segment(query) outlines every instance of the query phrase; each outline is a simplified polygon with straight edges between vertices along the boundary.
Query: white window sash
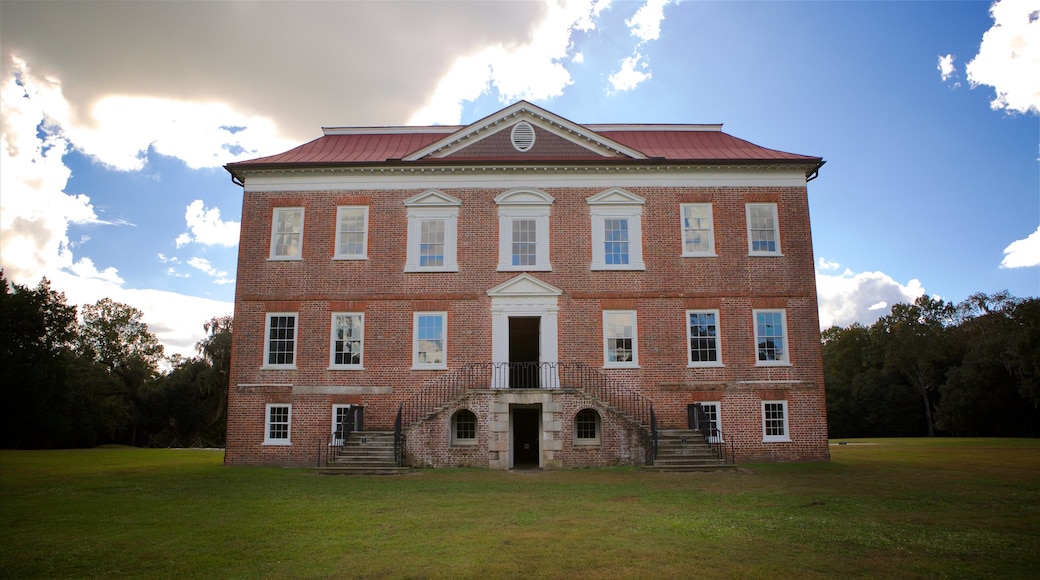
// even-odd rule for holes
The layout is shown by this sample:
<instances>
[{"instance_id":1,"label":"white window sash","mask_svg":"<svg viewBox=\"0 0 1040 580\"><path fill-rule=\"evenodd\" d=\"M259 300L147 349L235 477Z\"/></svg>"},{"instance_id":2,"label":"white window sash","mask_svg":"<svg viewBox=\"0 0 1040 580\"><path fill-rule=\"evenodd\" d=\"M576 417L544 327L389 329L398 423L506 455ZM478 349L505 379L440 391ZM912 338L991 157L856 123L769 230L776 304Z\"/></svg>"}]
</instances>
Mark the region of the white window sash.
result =
<instances>
[{"instance_id":1,"label":"white window sash","mask_svg":"<svg viewBox=\"0 0 1040 580\"><path fill-rule=\"evenodd\" d=\"M721 345L720 311L716 309L703 309L701 310L687 310L685 320L687 335L686 346L687 358L689 367L714 367L723 366L722 358ZM693 360L693 352L692 344L695 339L713 339L714 345L715 361L697 361ZM706 337L694 336L693 329L690 320L691 316L702 316L707 315L713 316L714 326L714 335L704 336Z\"/></svg>"},{"instance_id":2,"label":"white window sash","mask_svg":"<svg viewBox=\"0 0 1040 580\"><path fill-rule=\"evenodd\" d=\"M416 312L413 316L413 370L440 369L447 369L447 312ZM439 334L435 336L429 336L425 335L427 328L422 320L439 318ZM430 356L423 356L430 352L435 353L439 352L439 359L435 355L433 360L428 360ZM434 345L439 346L438 350L431 349Z\"/></svg>"},{"instance_id":3,"label":"white window sash","mask_svg":"<svg viewBox=\"0 0 1040 580\"><path fill-rule=\"evenodd\" d=\"M264 436L263 445L291 445L292 409L292 404L266 404L265 409ZM282 409L286 409L286 416L285 421L280 421L276 422L272 421L272 416L274 409ZM285 425L285 437L271 437L272 427L277 425Z\"/></svg>"},{"instance_id":4,"label":"white window sash","mask_svg":"<svg viewBox=\"0 0 1040 580\"><path fill-rule=\"evenodd\" d=\"M274 260L299 260L302 256L302 250L304 223L304 207L279 207L272 210L271 241L269 259Z\"/></svg>"},{"instance_id":5,"label":"white window sash","mask_svg":"<svg viewBox=\"0 0 1040 580\"><path fill-rule=\"evenodd\" d=\"M367 259L367 249L369 214L369 210L368 206L337 206L336 229L336 234L334 259L347 260L360 260ZM346 214L358 212L361 211L361 219L360 230L354 230L344 231L343 227ZM360 235L360 250L355 252L350 252L344 251L343 242L343 237L345 234Z\"/></svg>"},{"instance_id":6,"label":"white window sash","mask_svg":"<svg viewBox=\"0 0 1040 580\"><path fill-rule=\"evenodd\" d=\"M763 442L791 442L789 426L789 411L787 401L761 401L762 427ZM782 416L778 418L769 415L775 413L777 409ZM769 434L770 430L778 430L782 430L782 433L775 433Z\"/></svg>"},{"instance_id":7,"label":"white window sash","mask_svg":"<svg viewBox=\"0 0 1040 580\"><path fill-rule=\"evenodd\" d=\"M777 203L751 203L746 205L746 222L748 241L748 250L750 256L776 256L781 255L780 233L779 229ZM768 243L767 238L771 238L774 247L771 249L755 248L755 243L764 244ZM761 223L766 219L769 223ZM766 211L768 215L761 213Z\"/></svg>"},{"instance_id":8,"label":"white window sash","mask_svg":"<svg viewBox=\"0 0 1040 580\"><path fill-rule=\"evenodd\" d=\"M713 207L711 203L689 203L680 205L680 227L682 247L682 256L691 257L716 257L714 238ZM697 250L689 250L689 244L693 236L690 232L698 232L706 244L705 248Z\"/></svg>"},{"instance_id":9,"label":"white window sash","mask_svg":"<svg viewBox=\"0 0 1040 580\"><path fill-rule=\"evenodd\" d=\"M263 368L278 369L296 369L297 349L299 341L298 327L299 323L298 313L292 312L273 312L267 314L265 318L264 349ZM287 343L291 341L292 349L284 351L280 350L277 352L282 352L289 353L292 362L271 362L271 346L273 340ZM292 317L292 327L283 327L287 330L291 330L292 338L290 339L283 337L272 337L272 319L281 317Z\"/></svg>"},{"instance_id":10,"label":"white window sash","mask_svg":"<svg viewBox=\"0 0 1040 580\"><path fill-rule=\"evenodd\" d=\"M755 359L756 366L790 366L790 353L788 349L789 342L788 337L789 332L786 320L786 310L780 309L755 309L753 313L753 328ZM760 324L760 315L769 317L764 324ZM767 359L762 360L762 354L767 354ZM767 330L772 330L768 334L763 333ZM771 354L776 358L768 358Z\"/></svg>"},{"instance_id":11,"label":"white window sash","mask_svg":"<svg viewBox=\"0 0 1040 580\"><path fill-rule=\"evenodd\" d=\"M603 315L603 353L604 367L615 368L638 368L638 338L637 313L633 310L604 310ZM618 340L625 341L630 341L630 360L614 360L618 351L617 344Z\"/></svg>"},{"instance_id":12,"label":"white window sash","mask_svg":"<svg viewBox=\"0 0 1040 580\"><path fill-rule=\"evenodd\" d=\"M331 331L330 342L330 350L329 369L339 369L362 370L364 361L364 314L357 312L334 312L331 316L330 327ZM358 359L357 363L336 363L337 347L338 342L345 342L357 343ZM351 327L354 331L354 335L348 340L339 338L337 322L342 317L347 317L356 319L356 324Z\"/></svg>"}]
</instances>

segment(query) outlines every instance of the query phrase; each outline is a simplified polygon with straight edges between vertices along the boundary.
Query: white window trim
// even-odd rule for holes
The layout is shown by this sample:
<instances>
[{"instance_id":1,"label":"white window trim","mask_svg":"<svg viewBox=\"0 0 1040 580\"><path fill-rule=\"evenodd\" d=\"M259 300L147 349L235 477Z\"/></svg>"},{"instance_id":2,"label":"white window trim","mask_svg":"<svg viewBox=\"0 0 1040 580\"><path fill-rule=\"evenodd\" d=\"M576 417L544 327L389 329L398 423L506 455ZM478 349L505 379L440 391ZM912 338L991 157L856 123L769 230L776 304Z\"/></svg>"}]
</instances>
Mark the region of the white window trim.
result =
<instances>
[{"instance_id":1,"label":"white window trim","mask_svg":"<svg viewBox=\"0 0 1040 580\"><path fill-rule=\"evenodd\" d=\"M478 445L479 434L479 421L474 412L469 409L458 409L452 413L449 420L450 438L450 445L454 447L472 447ZM474 437L470 439L462 439L457 437L457 422L458 414L463 411L467 411L473 414L474 418Z\"/></svg>"},{"instance_id":2,"label":"white window trim","mask_svg":"<svg viewBox=\"0 0 1040 580\"><path fill-rule=\"evenodd\" d=\"M590 206L592 255L591 270L645 270L642 248L643 242L641 219L645 199L619 188L614 188L585 199ZM628 219L629 237L629 264L607 264L605 258L605 227L604 222L608 219Z\"/></svg>"},{"instance_id":3,"label":"white window trim","mask_svg":"<svg viewBox=\"0 0 1040 580\"><path fill-rule=\"evenodd\" d=\"M284 403L270 403L265 405L264 440L262 445L277 445L284 446L291 445L292 417L292 405ZM288 409L287 418L286 438L271 439L270 435L271 419L271 410L276 407L285 407Z\"/></svg>"},{"instance_id":4,"label":"white window trim","mask_svg":"<svg viewBox=\"0 0 1040 580\"><path fill-rule=\"evenodd\" d=\"M435 190L431 190L427 192L404 201L407 211L408 222L405 272L457 272L458 218L461 200ZM439 220L444 222L444 264L439 266L420 266L420 244L421 222Z\"/></svg>"},{"instance_id":5,"label":"white window trim","mask_svg":"<svg viewBox=\"0 0 1040 580\"><path fill-rule=\"evenodd\" d=\"M791 366L790 358L789 343L789 327L786 318L786 309L754 309L752 313L752 322L753 326L752 331L755 362L756 366ZM776 360L759 361L758 350L759 339L757 318L759 313L779 313L781 316L781 321L783 333L782 338L782 350L783 358Z\"/></svg>"},{"instance_id":6,"label":"white window trim","mask_svg":"<svg viewBox=\"0 0 1040 580\"><path fill-rule=\"evenodd\" d=\"M413 312L413 332L412 349L413 359L412 370L443 370L447 369L448 339L448 327L447 312L423 312ZM420 316L440 316L442 319L442 327L444 334L443 339L443 361L439 363L425 363L421 364L418 362L419 356L419 320Z\"/></svg>"},{"instance_id":7,"label":"white window trim","mask_svg":"<svg viewBox=\"0 0 1040 580\"><path fill-rule=\"evenodd\" d=\"M639 368L638 359L638 319L636 310L604 310L602 314L603 348L603 354L604 368ZM632 361L609 361L609 340L611 337L608 333L608 317L612 314L631 315L631 320L633 333L632 337Z\"/></svg>"},{"instance_id":8,"label":"white window trim","mask_svg":"<svg viewBox=\"0 0 1040 580\"><path fill-rule=\"evenodd\" d=\"M330 318L329 368L331 370L364 370L365 338L365 318L363 312L332 312ZM360 339L361 345L360 362L357 364L335 364L335 353L336 331L335 320L337 316L345 316L356 316L360 317Z\"/></svg>"},{"instance_id":9,"label":"white window trim","mask_svg":"<svg viewBox=\"0 0 1040 580\"><path fill-rule=\"evenodd\" d=\"M763 400L761 403L761 419L763 442L790 442L789 413L788 401L784 400ZM766 404L781 404L783 412L783 423L784 435L780 436L774 435L766 436Z\"/></svg>"},{"instance_id":10,"label":"white window trim","mask_svg":"<svg viewBox=\"0 0 1040 580\"><path fill-rule=\"evenodd\" d=\"M336 213L334 260L367 260L368 239L369 235L369 206L364 206L353 205L351 206L337 206L337 215ZM340 237L341 233L340 228L342 213L346 210L358 210L359 208L363 213L363 222L364 234L362 242L362 251L358 254L341 253L340 249Z\"/></svg>"},{"instance_id":11,"label":"white window trim","mask_svg":"<svg viewBox=\"0 0 1040 580\"><path fill-rule=\"evenodd\" d=\"M721 322L720 311L717 309L688 309L685 314L685 319L686 336L685 347L687 356L688 368L723 367L721 336ZM716 361L693 361L690 345L692 337L690 331L690 318L691 314L713 314L715 318L715 327L716 331L715 338Z\"/></svg>"},{"instance_id":12,"label":"white window trim","mask_svg":"<svg viewBox=\"0 0 1040 580\"><path fill-rule=\"evenodd\" d=\"M292 206L290 207L275 207L272 212L269 256L269 260L286 261L301 260L304 240L305 222L305 208L301 206ZM276 244L275 242L277 233L278 215L282 212L299 211L300 215L300 226L298 250L297 253L289 255L276 255Z\"/></svg>"},{"instance_id":13,"label":"white window trim","mask_svg":"<svg viewBox=\"0 0 1040 580\"><path fill-rule=\"evenodd\" d=\"M748 250L749 256L782 256L778 209L776 203L747 203L745 207L746 219L746 229L748 244ZM771 209L773 221L773 230L776 243L776 251L753 251L753 247L751 221L751 211L753 207L767 207Z\"/></svg>"},{"instance_id":14,"label":"white window trim","mask_svg":"<svg viewBox=\"0 0 1040 580\"><path fill-rule=\"evenodd\" d=\"M527 189L519 189L505 192L496 197L495 201L498 206L499 222L499 256L498 271L551 271L550 252L549 219L554 198L540 191ZM512 246L513 222L518 219L534 219L536 223L536 265L512 265Z\"/></svg>"},{"instance_id":15,"label":"white window trim","mask_svg":"<svg viewBox=\"0 0 1040 580\"><path fill-rule=\"evenodd\" d=\"M576 412L572 421L573 440L574 446L599 446L602 442L602 414L596 409L589 407L584 407ZM579 438L577 424L578 414L586 410L591 410L595 415L595 438Z\"/></svg>"},{"instance_id":16,"label":"white window trim","mask_svg":"<svg viewBox=\"0 0 1040 580\"><path fill-rule=\"evenodd\" d=\"M686 203L680 204L680 232L683 257L717 257L715 246L715 234L713 212L713 203ZM692 207L707 207L708 211L708 228L709 234L708 245L708 249L703 251L688 251L686 244L686 209Z\"/></svg>"},{"instance_id":17,"label":"white window trim","mask_svg":"<svg viewBox=\"0 0 1040 580\"><path fill-rule=\"evenodd\" d=\"M263 362L262 368L267 369L296 369L297 354L299 341L299 316L297 312L267 312L265 318ZM294 322L293 331L293 348L292 353L293 363L289 364L278 364L270 363L271 322L271 318L279 316L292 316Z\"/></svg>"}]
</instances>

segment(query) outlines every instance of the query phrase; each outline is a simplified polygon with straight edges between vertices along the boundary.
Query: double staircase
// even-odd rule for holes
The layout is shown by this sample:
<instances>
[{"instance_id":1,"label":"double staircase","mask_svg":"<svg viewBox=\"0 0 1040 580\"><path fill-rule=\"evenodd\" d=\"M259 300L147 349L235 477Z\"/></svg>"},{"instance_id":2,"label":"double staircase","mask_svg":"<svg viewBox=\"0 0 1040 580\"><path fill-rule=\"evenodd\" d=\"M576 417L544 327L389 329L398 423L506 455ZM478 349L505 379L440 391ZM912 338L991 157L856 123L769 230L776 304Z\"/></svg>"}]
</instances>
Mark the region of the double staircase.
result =
<instances>
[{"instance_id":1,"label":"double staircase","mask_svg":"<svg viewBox=\"0 0 1040 580\"><path fill-rule=\"evenodd\" d=\"M393 431L354 431L331 460L323 467L318 468L318 473L329 475L397 475L409 472L409 468L398 466L395 455Z\"/></svg>"},{"instance_id":2,"label":"double staircase","mask_svg":"<svg viewBox=\"0 0 1040 580\"><path fill-rule=\"evenodd\" d=\"M645 466L644 469L652 471L679 472L708 471L734 469L738 466L720 457L699 430L689 429L676 429L674 430L658 430L658 445L657 456L652 465Z\"/></svg>"}]
</instances>

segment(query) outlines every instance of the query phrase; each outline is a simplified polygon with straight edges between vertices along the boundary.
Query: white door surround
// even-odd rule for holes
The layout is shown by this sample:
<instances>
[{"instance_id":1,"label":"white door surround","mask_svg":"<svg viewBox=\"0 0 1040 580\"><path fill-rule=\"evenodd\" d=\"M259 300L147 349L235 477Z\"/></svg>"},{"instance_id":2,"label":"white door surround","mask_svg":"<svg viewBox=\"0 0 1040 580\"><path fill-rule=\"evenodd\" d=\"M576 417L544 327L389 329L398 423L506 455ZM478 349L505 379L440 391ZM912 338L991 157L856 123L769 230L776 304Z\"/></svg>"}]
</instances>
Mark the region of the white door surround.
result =
<instances>
[{"instance_id":1,"label":"white door surround","mask_svg":"<svg viewBox=\"0 0 1040 580\"><path fill-rule=\"evenodd\" d=\"M562 290L525 273L511 279L487 291L488 296L491 297L492 333L492 363L509 364L509 317L540 318L539 350L542 363L558 363L558 297L562 294ZM496 373L491 388L508 388L508 373ZM542 384L557 384L549 377L543 377Z\"/></svg>"}]
</instances>

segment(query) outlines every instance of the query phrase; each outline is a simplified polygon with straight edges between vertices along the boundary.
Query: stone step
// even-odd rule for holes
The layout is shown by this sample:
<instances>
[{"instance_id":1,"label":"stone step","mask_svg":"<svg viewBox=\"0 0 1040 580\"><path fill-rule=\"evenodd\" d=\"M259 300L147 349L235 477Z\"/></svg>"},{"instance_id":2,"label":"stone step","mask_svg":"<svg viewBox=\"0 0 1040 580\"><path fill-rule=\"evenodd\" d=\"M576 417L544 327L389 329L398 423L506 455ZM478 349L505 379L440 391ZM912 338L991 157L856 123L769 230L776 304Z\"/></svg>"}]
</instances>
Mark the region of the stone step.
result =
<instances>
[{"instance_id":1,"label":"stone step","mask_svg":"<svg viewBox=\"0 0 1040 580\"><path fill-rule=\"evenodd\" d=\"M322 475L403 475L410 472L410 468L393 466L389 467L377 466L349 466L331 465L326 467L317 469L316 472Z\"/></svg>"},{"instance_id":2,"label":"stone step","mask_svg":"<svg viewBox=\"0 0 1040 580\"><path fill-rule=\"evenodd\" d=\"M720 463L714 464L692 465L659 465L655 463L655 465L643 466L642 469L653 472L698 472L721 471L735 470L739 468L737 465Z\"/></svg>"}]
</instances>

